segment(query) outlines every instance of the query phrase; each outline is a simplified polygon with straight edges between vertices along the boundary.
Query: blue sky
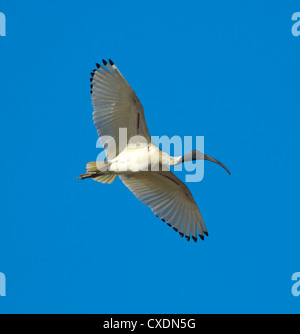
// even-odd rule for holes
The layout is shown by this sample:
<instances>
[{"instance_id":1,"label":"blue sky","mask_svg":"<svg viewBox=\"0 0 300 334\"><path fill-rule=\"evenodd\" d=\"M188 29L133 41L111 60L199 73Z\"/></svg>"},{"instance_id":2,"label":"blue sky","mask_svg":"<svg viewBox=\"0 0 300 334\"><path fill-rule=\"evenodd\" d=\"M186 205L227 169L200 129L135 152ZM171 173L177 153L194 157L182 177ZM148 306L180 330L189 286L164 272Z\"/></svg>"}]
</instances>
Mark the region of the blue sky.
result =
<instances>
[{"instance_id":1,"label":"blue sky","mask_svg":"<svg viewBox=\"0 0 300 334\"><path fill-rule=\"evenodd\" d=\"M292 14L300 10L300 2L258 1L126 1L101 2L49 1L1 1L0 11L7 16L7 37L0 37L1 176L0 181L0 271L7 276L7 297L0 297L0 313L223 313L300 312L300 299L291 295L292 273L300 271L299 256L299 154L300 38L292 35ZM205 136L205 152L227 164L232 173L231 178L218 166L206 162L204 180L199 183L188 183L203 216L210 235L204 242L188 243L159 220L117 180L112 185L103 185L96 182L75 180L76 176L85 171L85 163L95 159L100 150L96 148L97 133L93 124L89 82L90 72L102 58L112 58L132 86L144 107L148 127L152 135ZM184 179L184 174L177 172L179 178Z\"/></svg>"}]
</instances>

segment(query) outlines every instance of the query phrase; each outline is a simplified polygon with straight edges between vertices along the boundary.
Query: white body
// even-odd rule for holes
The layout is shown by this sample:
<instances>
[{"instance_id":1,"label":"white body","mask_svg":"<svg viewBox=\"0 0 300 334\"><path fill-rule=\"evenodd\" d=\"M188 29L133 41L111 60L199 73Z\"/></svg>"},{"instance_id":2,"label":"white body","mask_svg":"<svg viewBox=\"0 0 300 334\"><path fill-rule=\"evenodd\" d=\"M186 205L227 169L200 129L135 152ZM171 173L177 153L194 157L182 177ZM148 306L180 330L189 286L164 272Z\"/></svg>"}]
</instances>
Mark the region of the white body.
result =
<instances>
[{"instance_id":1,"label":"white body","mask_svg":"<svg viewBox=\"0 0 300 334\"><path fill-rule=\"evenodd\" d=\"M121 173L153 171L158 171L162 169L162 165L164 167L180 163L181 157L172 157L158 148L156 145L151 142L149 145L141 144L137 148L137 144L133 144L128 146L115 158L109 161L108 170L112 172ZM167 168L163 168L164 170Z\"/></svg>"}]
</instances>

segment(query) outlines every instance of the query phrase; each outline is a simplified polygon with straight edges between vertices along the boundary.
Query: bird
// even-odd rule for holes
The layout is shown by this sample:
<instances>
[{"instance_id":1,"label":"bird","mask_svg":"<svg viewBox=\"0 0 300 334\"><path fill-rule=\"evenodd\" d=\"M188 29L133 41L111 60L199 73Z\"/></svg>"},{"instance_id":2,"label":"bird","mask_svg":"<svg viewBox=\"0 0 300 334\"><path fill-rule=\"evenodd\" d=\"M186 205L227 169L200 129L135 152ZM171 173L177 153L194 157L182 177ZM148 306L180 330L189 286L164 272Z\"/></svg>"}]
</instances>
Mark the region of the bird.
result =
<instances>
[{"instance_id":1,"label":"bird","mask_svg":"<svg viewBox=\"0 0 300 334\"><path fill-rule=\"evenodd\" d=\"M103 59L102 64L96 63L96 67L91 73L90 84L93 109L93 120L100 140L106 155L106 161L90 161L86 166L86 172L80 175L77 179L92 179L101 183L111 184L118 176L127 188L158 217L182 237L189 241L197 242L198 236L202 240L209 235L199 209L189 189L169 168L187 161L204 160L213 162L223 167L230 176L230 171L219 161L196 150L191 151L183 156L175 157L169 155L153 143L146 123L143 106L133 90L111 59L107 62ZM121 140L120 129L126 129L128 139ZM137 138L132 144L129 138Z\"/></svg>"}]
</instances>

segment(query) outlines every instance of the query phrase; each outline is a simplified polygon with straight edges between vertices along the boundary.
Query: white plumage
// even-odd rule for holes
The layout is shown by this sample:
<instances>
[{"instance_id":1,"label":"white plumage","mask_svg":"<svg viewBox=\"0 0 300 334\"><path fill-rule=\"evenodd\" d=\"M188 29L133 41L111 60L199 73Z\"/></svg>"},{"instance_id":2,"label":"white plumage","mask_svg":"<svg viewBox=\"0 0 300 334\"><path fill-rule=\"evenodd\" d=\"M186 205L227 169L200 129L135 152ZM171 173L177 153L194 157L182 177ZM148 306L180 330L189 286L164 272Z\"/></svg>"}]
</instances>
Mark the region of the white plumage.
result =
<instances>
[{"instance_id":1,"label":"white plumage","mask_svg":"<svg viewBox=\"0 0 300 334\"><path fill-rule=\"evenodd\" d=\"M214 162L222 166L230 174L229 170L220 162L198 151L193 151L182 157L171 157L153 144L146 124L143 107L133 90L112 61L107 62L103 60L103 66L97 64L97 69L92 72L91 85L92 104L94 109L93 118L101 142L105 149L107 161L103 162L91 162L87 164L87 172L78 177L82 179L90 178L103 183L112 183L118 175L122 181L135 196L146 205L150 207L154 214L159 217L177 232L189 241L191 236L196 243L198 234L202 240L208 233L198 207L188 187L171 172L167 166L179 164L183 162L202 159ZM120 129L126 129L127 135L124 139L120 137ZM133 143L129 140L134 137Z\"/></svg>"}]
</instances>

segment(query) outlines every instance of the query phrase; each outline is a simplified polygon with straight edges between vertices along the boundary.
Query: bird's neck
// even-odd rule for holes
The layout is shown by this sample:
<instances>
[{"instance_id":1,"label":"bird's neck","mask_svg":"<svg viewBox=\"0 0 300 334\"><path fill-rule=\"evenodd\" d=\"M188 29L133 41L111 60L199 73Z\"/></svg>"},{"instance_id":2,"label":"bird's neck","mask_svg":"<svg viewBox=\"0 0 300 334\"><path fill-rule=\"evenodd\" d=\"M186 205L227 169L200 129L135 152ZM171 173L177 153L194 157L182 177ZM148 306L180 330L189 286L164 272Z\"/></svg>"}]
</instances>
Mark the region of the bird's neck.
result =
<instances>
[{"instance_id":1,"label":"bird's neck","mask_svg":"<svg viewBox=\"0 0 300 334\"><path fill-rule=\"evenodd\" d=\"M159 154L159 163L163 164L161 165L166 165L173 166L182 163L182 157L180 156L171 156L167 153L155 146L153 152L155 154Z\"/></svg>"},{"instance_id":2,"label":"bird's neck","mask_svg":"<svg viewBox=\"0 0 300 334\"><path fill-rule=\"evenodd\" d=\"M170 165L171 166L177 165L182 163L182 157L180 156L176 157L168 156L166 160L167 160L166 163L167 161L166 165Z\"/></svg>"}]
</instances>

